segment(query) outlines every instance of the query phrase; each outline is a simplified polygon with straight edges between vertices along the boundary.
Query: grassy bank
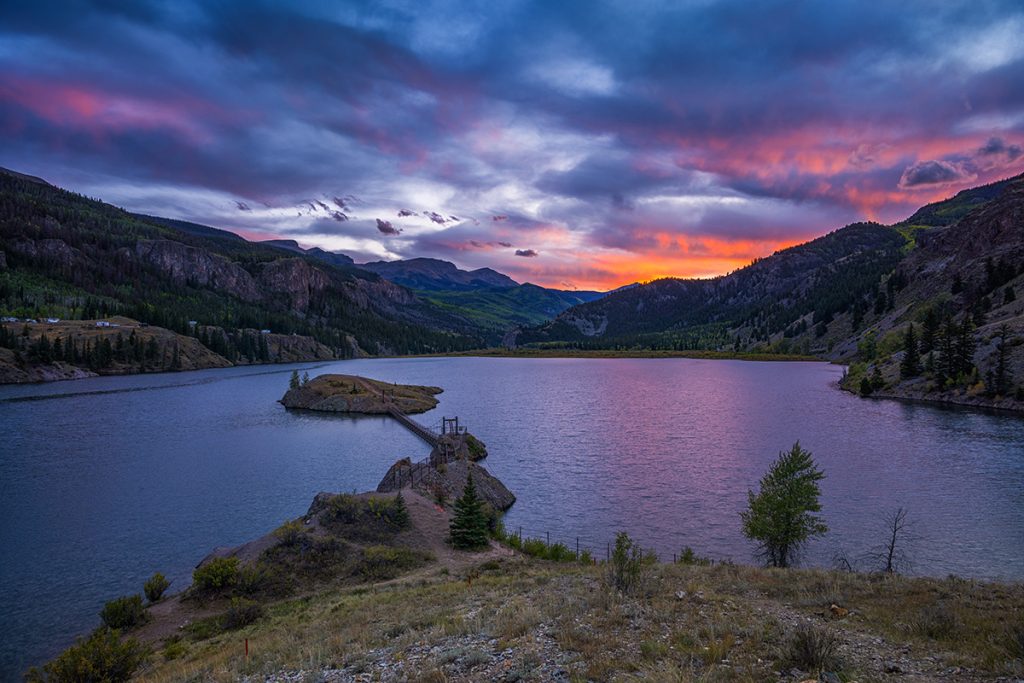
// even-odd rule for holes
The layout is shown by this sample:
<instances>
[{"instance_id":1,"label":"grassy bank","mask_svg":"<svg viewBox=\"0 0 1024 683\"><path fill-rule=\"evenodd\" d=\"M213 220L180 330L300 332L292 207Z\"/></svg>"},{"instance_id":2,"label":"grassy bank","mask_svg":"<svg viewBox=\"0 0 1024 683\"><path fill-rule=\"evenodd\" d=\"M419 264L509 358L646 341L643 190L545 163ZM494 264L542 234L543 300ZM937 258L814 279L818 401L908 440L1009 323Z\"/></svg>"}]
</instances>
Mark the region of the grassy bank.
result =
<instances>
[{"instance_id":1,"label":"grassy bank","mask_svg":"<svg viewBox=\"0 0 1024 683\"><path fill-rule=\"evenodd\" d=\"M1024 675L1024 588L954 579L938 580L806 570L766 570L740 566L653 565L638 589L624 595L607 587L602 565L560 564L514 555L487 561L456 576L440 568L388 584L328 591L273 606L263 620L238 631L165 650L139 679L156 682L191 680L352 680L361 673L368 680L459 681L492 680L645 680L649 681L774 680L781 676L816 677L820 671L836 675L834 680L931 680L942 676L961 681Z\"/></svg>"}]
</instances>

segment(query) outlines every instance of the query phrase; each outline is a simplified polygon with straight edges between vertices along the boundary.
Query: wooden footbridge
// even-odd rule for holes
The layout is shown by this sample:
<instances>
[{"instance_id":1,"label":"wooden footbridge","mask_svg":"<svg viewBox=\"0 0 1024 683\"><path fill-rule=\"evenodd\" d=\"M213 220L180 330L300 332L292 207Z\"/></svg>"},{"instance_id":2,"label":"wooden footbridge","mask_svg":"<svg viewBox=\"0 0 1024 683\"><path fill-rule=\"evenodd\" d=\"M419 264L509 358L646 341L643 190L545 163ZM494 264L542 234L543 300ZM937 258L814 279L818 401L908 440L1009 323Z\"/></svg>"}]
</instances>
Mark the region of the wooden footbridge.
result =
<instances>
[{"instance_id":1,"label":"wooden footbridge","mask_svg":"<svg viewBox=\"0 0 1024 683\"><path fill-rule=\"evenodd\" d=\"M389 414L413 433L421 438L435 448L439 445L439 435L432 430L414 420L406 414L402 412L395 406L388 407Z\"/></svg>"}]
</instances>

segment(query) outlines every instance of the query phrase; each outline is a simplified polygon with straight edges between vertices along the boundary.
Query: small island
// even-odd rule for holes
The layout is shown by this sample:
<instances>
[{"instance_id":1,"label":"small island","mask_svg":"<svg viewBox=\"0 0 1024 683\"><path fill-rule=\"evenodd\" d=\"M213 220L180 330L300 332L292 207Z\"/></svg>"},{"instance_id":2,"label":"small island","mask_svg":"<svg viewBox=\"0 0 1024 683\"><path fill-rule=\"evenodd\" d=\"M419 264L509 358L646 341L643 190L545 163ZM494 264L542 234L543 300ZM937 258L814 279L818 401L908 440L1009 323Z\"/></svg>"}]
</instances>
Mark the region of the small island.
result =
<instances>
[{"instance_id":1,"label":"small island","mask_svg":"<svg viewBox=\"0 0 1024 683\"><path fill-rule=\"evenodd\" d=\"M425 413L438 405L435 395L442 393L443 389L431 386L403 385L384 382L354 375L325 374L303 383L293 381L293 385L280 400L281 404L290 409L302 409L326 412L362 414L389 414L396 410L405 414Z\"/></svg>"}]
</instances>

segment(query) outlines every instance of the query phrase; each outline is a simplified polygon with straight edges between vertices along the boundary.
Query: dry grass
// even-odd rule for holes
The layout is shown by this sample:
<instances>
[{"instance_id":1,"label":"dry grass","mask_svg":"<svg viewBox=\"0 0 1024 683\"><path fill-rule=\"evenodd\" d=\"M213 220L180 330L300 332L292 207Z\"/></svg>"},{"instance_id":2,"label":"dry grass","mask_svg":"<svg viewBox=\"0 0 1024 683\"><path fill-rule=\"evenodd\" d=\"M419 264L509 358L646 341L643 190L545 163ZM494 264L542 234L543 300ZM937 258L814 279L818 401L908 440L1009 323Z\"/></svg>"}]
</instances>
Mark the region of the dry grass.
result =
<instances>
[{"instance_id":1,"label":"dry grass","mask_svg":"<svg viewBox=\"0 0 1024 683\"><path fill-rule=\"evenodd\" d=\"M509 680L543 680L546 662L556 659L573 680L699 681L772 679L784 667L832 670L850 678L875 679L871 655L911 657L910 666L967 666L985 676L1022 674L1024 587L956 580L912 579L803 570L763 570L748 567L657 565L644 595L622 596L604 587L602 568L555 564L523 558L487 568L471 586L436 571L372 589L336 588L308 598L273 605L260 622L204 642L171 645L170 662L160 657L142 676L143 681L236 680L240 675L346 667L379 673L378 661L402 662L412 680L488 680L488 663L510 648ZM839 600L852 611L846 619L831 620L828 605ZM896 645L875 646L879 636L887 643L909 643L910 655L904 655ZM249 638L251 655L246 664L242 638ZM893 648L875 654L871 647Z\"/></svg>"}]
</instances>

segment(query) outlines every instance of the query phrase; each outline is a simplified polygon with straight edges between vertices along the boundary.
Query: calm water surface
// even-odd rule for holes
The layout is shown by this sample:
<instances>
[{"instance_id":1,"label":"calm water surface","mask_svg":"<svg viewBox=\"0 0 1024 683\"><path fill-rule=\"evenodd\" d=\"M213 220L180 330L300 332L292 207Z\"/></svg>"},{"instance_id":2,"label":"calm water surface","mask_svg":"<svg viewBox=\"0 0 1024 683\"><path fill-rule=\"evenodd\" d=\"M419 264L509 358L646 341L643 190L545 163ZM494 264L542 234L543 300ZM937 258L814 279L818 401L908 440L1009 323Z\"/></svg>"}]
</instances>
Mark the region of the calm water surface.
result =
<instances>
[{"instance_id":1,"label":"calm water surface","mask_svg":"<svg viewBox=\"0 0 1024 683\"><path fill-rule=\"evenodd\" d=\"M304 512L315 492L373 489L391 462L400 457L425 458L428 447L388 418L325 416L286 412L278 403L292 367L361 374L389 381L438 385L446 390L437 409L418 418L427 425L454 414L488 445L491 456L483 463L519 496L506 518L508 527L590 548L600 556L616 529L624 529L668 558L685 544L716 558L751 561L751 549L740 534L738 512L770 461L799 438L825 471L822 505L831 533L807 548L806 563L827 565L838 550L857 557L879 541L882 514L904 505L915 523L914 570L924 574L1024 580L1024 419L856 398L834 388L842 369L819 363L763 363L674 359L544 359L452 358L348 361L322 365L239 368L167 375L106 378L0 389L0 680L52 655L98 622L97 613L105 599L140 590L145 579L159 569L184 588L192 568L212 547L242 543Z\"/></svg>"}]
</instances>

